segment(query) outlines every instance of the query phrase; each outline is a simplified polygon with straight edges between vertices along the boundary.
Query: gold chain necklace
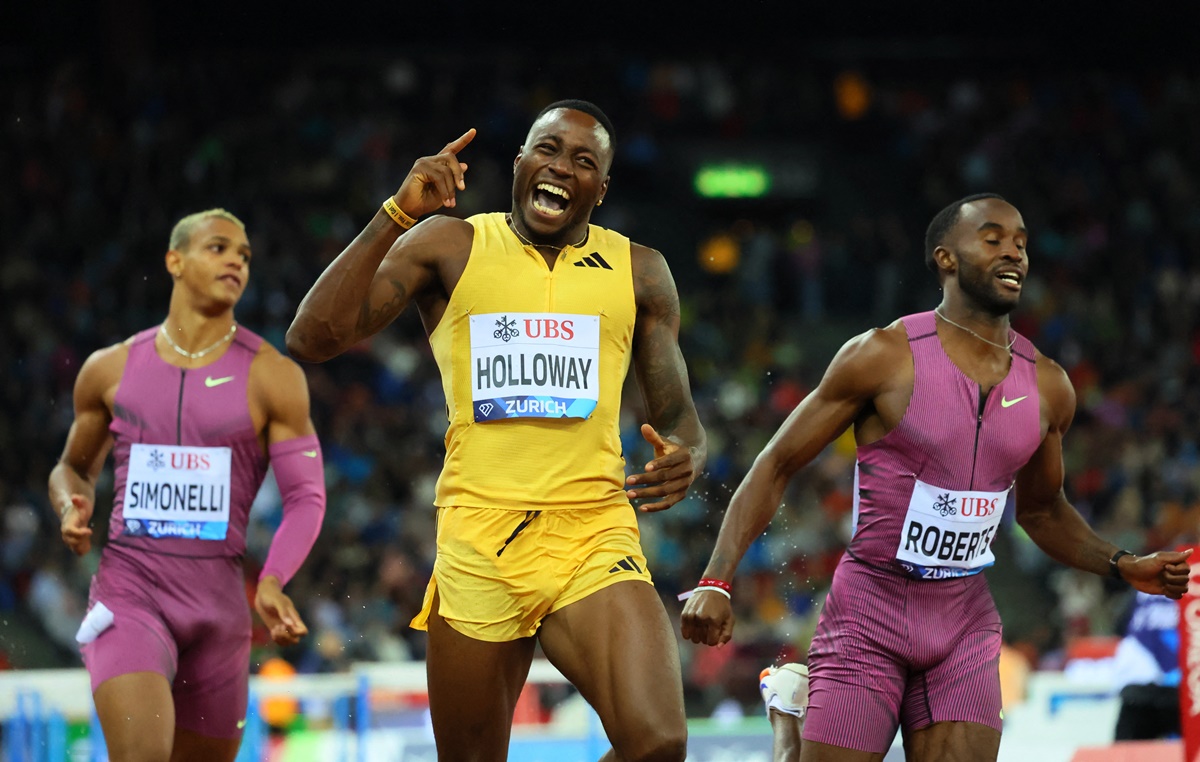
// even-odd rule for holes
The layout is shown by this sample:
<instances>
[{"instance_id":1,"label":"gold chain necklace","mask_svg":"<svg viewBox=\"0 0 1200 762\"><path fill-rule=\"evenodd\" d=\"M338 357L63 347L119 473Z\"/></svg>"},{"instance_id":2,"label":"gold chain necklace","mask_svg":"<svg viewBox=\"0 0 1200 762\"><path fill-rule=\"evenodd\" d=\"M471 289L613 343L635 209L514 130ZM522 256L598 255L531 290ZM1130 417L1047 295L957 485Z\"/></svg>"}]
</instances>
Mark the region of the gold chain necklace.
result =
<instances>
[{"instance_id":1,"label":"gold chain necklace","mask_svg":"<svg viewBox=\"0 0 1200 762\"><path fill-rule=\"evenodd\" d=\"M513 221L511 215L506 215L506 222L515 235L527 246L535 249L539 247L556 248L561 253L567 246L556 247L550 244L535 244L524 236L517 230ZM590 231L586 230L584 236L576 244L570 245L573 248L579 248L587 239Z\"/></svg>"},{"instance_id":2,"label":"gold chain necklace","mask_svg":"<svg viewBox=\"0 0 1200 762\"><path fill-rule=\"evenodd\" d=\"M237 329L236 321L225 336L210 346L202 350L195 352L190 352L184 349L174 342L168 333L165 327L165 323L160 326L160 332L168 344L173 349L179 354L189 359L197 359L202 357L219 347L231 339L234 335Z\"/></svg>"},{"instance_id":3,"label":"gold chain necklace","mask_svg":"<svg viewBox=\"0 0 1200 762\"><path fill-rule=\"evenodd\" d=\"M1011 339L1007 345L1000 344L984 337L967 327L957 323L947 317L935 307L934 313L943 320L950 324L967 332L983 342L1010 352L1016 340L1015 336Z\"/></svg>"}]
</instances>

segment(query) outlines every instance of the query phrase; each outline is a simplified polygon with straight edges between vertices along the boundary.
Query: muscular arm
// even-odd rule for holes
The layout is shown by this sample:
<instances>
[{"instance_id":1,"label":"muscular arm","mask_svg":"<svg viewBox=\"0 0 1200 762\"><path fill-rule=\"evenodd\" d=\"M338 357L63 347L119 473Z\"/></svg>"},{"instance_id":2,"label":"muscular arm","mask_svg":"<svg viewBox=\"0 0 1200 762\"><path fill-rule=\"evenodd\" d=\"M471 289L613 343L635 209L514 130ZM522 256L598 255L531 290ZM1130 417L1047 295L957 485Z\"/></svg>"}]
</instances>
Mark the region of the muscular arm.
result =
<instances>
[{"instance_id":1,"label":"muscular arm","mask_svg":"<svg viewBox=\"0 0 1200 762\"><path fill-rule=\"evenodd\" d=\"M635 297L637 309L632 348L635 372L645 405L648 424L642 427L643 436L655 447L655 459L648 464L645 472L630 476L627 481L629 498L658 499L641 507L644 511L665 510L683 498L695 477L703 470L707 457L707 440L692 399L686 365L678 343L680 316L678 293L666 262L658 251L634 244L631 250Z\"/></svg>"},{"instance_id":2,"label":"muscular arm","mask_svg":"<svg viewBox=\"0 0 1200 762\"><path fill-rule=\"evenodd\" d=\"M90 545L90 530L86 528L94 507L95 485L112 444L109 428L111 414L104 397L106 391L117 384L123 365L125 349L119 345L95 352L82 366L74 387L74 402L75 418L69 431L62 455L49 476L48 487L51 506L62 521L63 540L77 553L86 553Z\"/></svg>"},{"instance_id":3,"label":"muscular arm","mask_svg":"<svg viewBox=\"0 0 1200 762\"><path fill-rule=\"evenodd\" d=\"M402 229L381 209L370 223L324 271L301 302L286 337L287 350L295 358L313 363L328 360L382 329L398 316L417 293L428 286L436 276L431 246L440 228L454 221L447 218L430 218L401 237Z\"/></svg>"},{"instance_id":4,"label":"muscular arm","mask_svg":"<svg viewBox=\"0 0 1200 762\"><path fill-rule=\"evenodd\" d=\"M438 277L439 241L449 228L467 224L451 218L432 218L401 235L403 230L381 207L369 224L323 272L301 303L286 338L287 350L297 359L313 362L325 361L384 328L414 299ZM465 190L464 173L468 167L456 157L475 137L474 128L445 146L439 154L418 159L392 199L402 211L416 219L445 206L456 206L456 192Z\"/></svg>"},{"instance_id":5,"label":"muscular arm","mask_svg":"<svg viewBox=\"0 0 1200 762\"><path fill-rule=\"evenodd\" d=\"M703 470L707 455L706 436L695 409L689 384L687 368L678 343L680 312L678 292L665 260L659 252L634 245L634 270L637 313L633 343L633 355L636 375L643 397L649 422L664 438L673 439L691 451L697 472Z\"/></svg>"},{"instance_id":6,"label":"muscular arm","mask_svg":"<svg viewBox=\"0 0 1200 762\"><path fill-rule=\"evenodd\" d=\"M1118 548L1112 544L1099 538L1065 496L1062 441L1073 420L1076 407L1075 392L1066 374L1058 364L1039 354L1037 371L1043 416L1049 421L1048 430L1037 450L1018 474L1016 489L1016 520L1038 546L1051 557L1063 564L1105 576L1109 571L1108 560Z\"/></svg>"},{"instance_id":7,"label":"muscular arm","mask_svg":"<svg viewBox=\"0 0 1200 762\"><path fill-rule=\"evenodd\" d=\"M1055 560L1078 569L1106 576L1110 570L1109 560L1119 548L1099 537L1066 498L1064 491L1064 470L1062 456L1062 440L1073 419L1076 402L1074 390L1064 370L1051 360L1038 355L1038 382L1043 414L1049 423L1047 432L1035 453L1018 474L1016 489L1016 520L1038 546ZM1161 551L1144 556L1127 555L1118 560L1120 575L1140 591L1179 598L1187 588L1188 574L1187 553Z\"/></svg>"},{"instance_id":8,"label":"muscular arm","mask_svg":"<svg viewBox=\"0 0 1200 762\"><path fill-rule=\"evenodd\" d=\"M251 371L251 393L258 397L266 414L266 440L268 447L284 441L315 434L315 429L310 417L310 403L306 377L300 366L272 348L266 346L255 358Z\"/></svg>"},{"instance_id":9,"label":"muscular arm","mask_svg":"<svg viewBox=\"0 0 1200 762\"><path fill-rule=\"evenodd\" d=\"M788 482L795 473L814 459L829 444L850 426L883 390L903 357L900 352L907 351L903 336L874 329L847 342L834 358L817 388L795 408L759 455L733 496L722 523L716 545L704 574L706 578L730 580L749 546L767 527L777 510Z\"/></svg>"}]
</instances>

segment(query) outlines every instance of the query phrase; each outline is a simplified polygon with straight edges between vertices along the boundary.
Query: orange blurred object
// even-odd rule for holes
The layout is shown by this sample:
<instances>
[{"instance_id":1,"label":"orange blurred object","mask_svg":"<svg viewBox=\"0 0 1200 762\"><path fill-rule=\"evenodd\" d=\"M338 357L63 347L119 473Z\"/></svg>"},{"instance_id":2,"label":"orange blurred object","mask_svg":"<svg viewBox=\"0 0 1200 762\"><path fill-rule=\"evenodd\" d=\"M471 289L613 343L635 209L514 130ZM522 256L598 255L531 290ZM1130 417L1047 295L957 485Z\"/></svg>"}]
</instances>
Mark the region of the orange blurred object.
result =
<instances>
[{"instance_id":1,"label":"orange blurred object","mask_svg":"<svg viewBox=\"0 0 1200 762\"><path fill-rule=\"evenodd\" d=\"M863 117L870 108L872 96L870 85L857 71L846 71L839 74L834 81L834 91L837 108L840 115L846 120L854 121Z\"/></svg>"},{"instance_id":2,"label":"orange blurred object","mask_svg":"<svg viewBox=\"0 0 1200 762\"><path fill-rule=\"evenodd\" d=\"M279 728L287 727L295 718L299 710L298 701L292 698L267 698L260 701L260 715L268 725ZM287 681L295 675L295 668L287 661L277 656L264 662L259 672L259 677L271 681Z\"/></svg>"}]
</instances>

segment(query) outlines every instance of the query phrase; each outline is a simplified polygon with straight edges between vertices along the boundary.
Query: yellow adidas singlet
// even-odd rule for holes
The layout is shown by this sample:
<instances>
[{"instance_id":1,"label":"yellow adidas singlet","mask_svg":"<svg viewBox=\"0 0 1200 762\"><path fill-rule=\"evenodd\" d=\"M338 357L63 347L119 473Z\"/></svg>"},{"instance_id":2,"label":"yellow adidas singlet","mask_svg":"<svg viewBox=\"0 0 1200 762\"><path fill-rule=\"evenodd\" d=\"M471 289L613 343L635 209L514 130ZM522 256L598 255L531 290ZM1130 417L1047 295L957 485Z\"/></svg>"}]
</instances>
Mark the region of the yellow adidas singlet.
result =
<instances>
[{"instance_id":1,"label":"yellow adidas singlet","mask_svg":"<svg viewBox=\"0 0 1200 762\"><path fill-rule=\"evenodd\" d=\"M565 247L551 271L540 252L523 244L507 225L503 212L469 217L475 233L468 262L430 341L441 374L449 415L444 468L437 483L436 506L541 510L598 508L629 503L624 493L624 465L619 438L620 392L629 367L636 312L628 238L593 225L582 248Z\"/></svg>"}]
</instances>

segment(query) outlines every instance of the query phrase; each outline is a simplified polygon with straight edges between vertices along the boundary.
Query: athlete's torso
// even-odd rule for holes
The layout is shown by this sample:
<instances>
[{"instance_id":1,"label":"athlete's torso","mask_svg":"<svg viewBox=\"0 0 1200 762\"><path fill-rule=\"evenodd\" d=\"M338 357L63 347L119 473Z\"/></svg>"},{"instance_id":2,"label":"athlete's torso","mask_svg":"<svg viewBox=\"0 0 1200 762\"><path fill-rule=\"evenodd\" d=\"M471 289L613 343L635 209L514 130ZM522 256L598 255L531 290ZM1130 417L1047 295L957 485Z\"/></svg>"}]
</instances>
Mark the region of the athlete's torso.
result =
<instances>
[{"instance_id":1,"label":"athlete's torso","mask_svg":"<svg viewBox=\"0 0 1200 762\"><path fill-rule=\"evenodd\" d=\"M434 503L440 506L504 508L526 510L603 507L626 502L618 424L621 388L630 363L636 310L628 238L593 225L582 248L566 247L551 270L540 252L523 245L508 226L502 213L470 217L474 235L470 256L430 341L441 374L448 408L447 452Z\"/></svg>"},{"instance_id":2,"label":"athlete's torso","mask_svg":"<svg viewBox=\"0 0 1200 762\"><path fill-rule=\"evenodd\" d=\"M114 398L110 429L114 443L115 472L114 503L109 530L110 543L125 548L195 557L243 555L250 507L269 466L250 412L247 392L251 365L263 339L240 326L228 349L215 363L188 370L167 363L155 352L156 327L137 334L130 343L127 360Z\"/></svg>"},{"instance_id":3,"label":"athlete's torso","mask_svg":"<svg viewBox=\"0 0 1200 762\"><path fill-rule=\"evenodd\" d=\"M1027 339L1015 334L1010 372L986 394L949 359L938 338L935 315L930 311L902 318L913 360L913 387L908 406L897 426L880 439L858 447L855 480L855 531L847 553L861 561L929 580L977 573L994 561L989 547L1011 495L1016 476L1041 442L1041 426L1035 349Z\"/></svg>"}]
</instances>

